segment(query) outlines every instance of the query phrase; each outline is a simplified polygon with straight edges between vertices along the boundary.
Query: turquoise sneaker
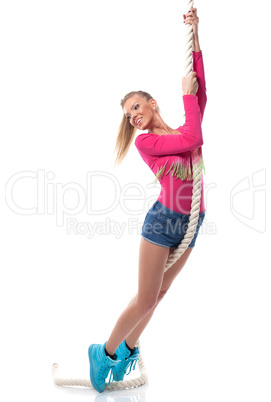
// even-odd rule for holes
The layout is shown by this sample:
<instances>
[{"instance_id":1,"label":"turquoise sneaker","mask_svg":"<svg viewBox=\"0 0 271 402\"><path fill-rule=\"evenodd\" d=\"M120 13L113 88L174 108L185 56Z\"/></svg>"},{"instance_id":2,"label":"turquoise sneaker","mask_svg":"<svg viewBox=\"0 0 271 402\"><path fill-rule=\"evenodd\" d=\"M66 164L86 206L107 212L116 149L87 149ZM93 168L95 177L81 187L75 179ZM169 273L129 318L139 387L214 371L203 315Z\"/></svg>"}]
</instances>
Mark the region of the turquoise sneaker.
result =
<instances>
[{"instance_id":1,"label":"turquoise sneaker","mask_svg":"<svg viewBox=\"0 0 271 402\"><path fill-rule=\"evenodd\" d=\"M93 386L96 391L101 392L105 391L105 380L111 371L110 375L108 385L111 383L113 375L113 370L112 372L113 367L117 365L121 361L117 359L113 361L110 357L105 354L105 348L106 342L103 344L93 344L89 346L88 352L90 367L90 379Z\"/></svg>"},{"instance_id":2,"label":"turquoise sneaker","mask_svg":"<svg viewBox=\"0 0 271 402\"><path fill-rule=\"evenodd\" d=\"M140 352L138 347L135 347L132 354L126 346L125 341L125 339L119 346L116 351L119 360L118 364L113 367L113 380L116 381L122 381L124 378L125 373L126 375L130 374L130 373L132 369L134 370L137 362L139 359ZM130 368L129 372L127 372L129 368Z\"/></svg>"}]
</instances>

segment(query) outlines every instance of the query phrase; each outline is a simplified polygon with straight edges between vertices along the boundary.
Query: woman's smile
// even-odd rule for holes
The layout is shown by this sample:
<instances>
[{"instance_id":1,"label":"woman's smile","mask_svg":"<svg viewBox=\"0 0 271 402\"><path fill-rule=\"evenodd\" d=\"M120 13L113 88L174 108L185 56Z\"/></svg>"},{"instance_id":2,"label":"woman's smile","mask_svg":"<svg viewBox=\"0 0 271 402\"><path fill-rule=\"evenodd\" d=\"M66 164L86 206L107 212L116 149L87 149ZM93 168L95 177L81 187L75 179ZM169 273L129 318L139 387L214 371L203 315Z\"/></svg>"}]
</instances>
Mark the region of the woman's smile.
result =
<instances>
[{"instance_id":1,"label":"woman's smile","mask_svg":"<svg viewBox=\"0 0 271 402\"><path fill-rule=\"evenodd\" d=\"M143 118L142 116L141 118L137 119L137 125L140 126L141 124L141 122Z\"/></svg>"}]
</instances>

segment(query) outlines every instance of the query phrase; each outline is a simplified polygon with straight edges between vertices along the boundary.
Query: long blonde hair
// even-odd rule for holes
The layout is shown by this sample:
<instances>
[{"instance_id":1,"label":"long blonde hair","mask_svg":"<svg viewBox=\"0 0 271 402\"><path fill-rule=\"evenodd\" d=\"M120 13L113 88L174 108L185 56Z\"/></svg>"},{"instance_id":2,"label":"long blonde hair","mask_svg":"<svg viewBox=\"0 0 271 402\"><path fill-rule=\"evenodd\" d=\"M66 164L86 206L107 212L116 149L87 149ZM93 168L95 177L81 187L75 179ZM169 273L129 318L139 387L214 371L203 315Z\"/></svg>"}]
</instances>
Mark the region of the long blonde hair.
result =
<instances>
[{"instance_id":1,"label":"long blonde hair","mask_svg":"<svg viewBox=\"0 0 271 402\"><path fill-rule=\"evenodd\" d=\"M137 128L132 126L129 121L124 114L119 128L115 147L114 152L117 152L115 163L115 167L120 164L127 154L135 135ZM127 100L134 95L138 95L144 97L148 101L154 98L148 93L140 90L138 91L134 91L130 92L121 100L120 104L122 108ZM157 107L158 114L160 112L159 107Z\"/></svg>"}]
</instances>

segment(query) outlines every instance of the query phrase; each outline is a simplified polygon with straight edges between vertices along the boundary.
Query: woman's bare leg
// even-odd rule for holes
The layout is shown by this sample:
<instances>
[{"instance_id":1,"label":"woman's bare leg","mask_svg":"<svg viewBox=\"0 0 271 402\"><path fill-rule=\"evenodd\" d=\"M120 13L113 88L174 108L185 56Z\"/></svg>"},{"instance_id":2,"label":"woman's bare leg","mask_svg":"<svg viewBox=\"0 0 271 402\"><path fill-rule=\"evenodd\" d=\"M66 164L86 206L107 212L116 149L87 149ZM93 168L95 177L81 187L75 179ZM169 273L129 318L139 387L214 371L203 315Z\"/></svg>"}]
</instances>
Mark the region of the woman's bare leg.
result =
<instances>
[{"instance_id":1,"label":"woman's bare leg","mask_svg":"<svg viewBox=\"0 0 271 402\"><path fill-rule=\"evenodd\" d=\"M182 269L191 253L194 248L188 248L178 260L168 269L164 275L162 284L160 292L158 298L157 302L152 310L148 313L146 317L141 320L140 322L128 336L125 340L130 348L134 348L135 345L140 336L148 324L153 315L154 312L157 306L164 296L170 287L173 281ZM173 248L169 250L169 256L174 250Z\"/></svg>"},{"instance_id":2,"label":"woman's bare leg","mask_svg":"<svg viewBox=\"0 0 271 402\"><path fill-rule=\"evenodd\" d=\"M152 310L156 303L161 289L164 275L164 268L168 258L169 250L168 248L156 245L147 241L141 237L141 240L139 254L139 267L138 288L138 292L134 301L123 312L118 319L106 344L106 349L108 353L113 355L120 344L134 329L145 316Z\"/></svg>"}]
</instances>

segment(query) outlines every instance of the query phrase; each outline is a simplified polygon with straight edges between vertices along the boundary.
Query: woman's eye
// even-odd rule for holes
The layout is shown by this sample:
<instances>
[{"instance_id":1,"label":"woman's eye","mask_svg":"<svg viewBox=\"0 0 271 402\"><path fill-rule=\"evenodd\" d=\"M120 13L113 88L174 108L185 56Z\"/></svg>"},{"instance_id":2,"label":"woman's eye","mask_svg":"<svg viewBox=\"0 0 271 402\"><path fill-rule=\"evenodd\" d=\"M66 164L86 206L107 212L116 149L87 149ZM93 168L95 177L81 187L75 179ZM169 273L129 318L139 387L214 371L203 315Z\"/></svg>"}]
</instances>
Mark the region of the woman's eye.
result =
<instances>
[{"instance_id":1,"label":"woman's eye","mask_svg":"<svg viewBox=\"0 0 271 402\"><path fill-rule=\"evenodd\" d=\"M135 111L139 106L139 104L138 104L134 107ZM131 116L127 116L127 119L130 120Z\"/></svg>"}]
</instances>

